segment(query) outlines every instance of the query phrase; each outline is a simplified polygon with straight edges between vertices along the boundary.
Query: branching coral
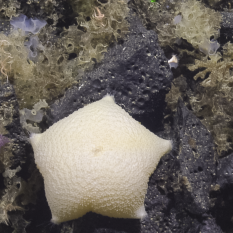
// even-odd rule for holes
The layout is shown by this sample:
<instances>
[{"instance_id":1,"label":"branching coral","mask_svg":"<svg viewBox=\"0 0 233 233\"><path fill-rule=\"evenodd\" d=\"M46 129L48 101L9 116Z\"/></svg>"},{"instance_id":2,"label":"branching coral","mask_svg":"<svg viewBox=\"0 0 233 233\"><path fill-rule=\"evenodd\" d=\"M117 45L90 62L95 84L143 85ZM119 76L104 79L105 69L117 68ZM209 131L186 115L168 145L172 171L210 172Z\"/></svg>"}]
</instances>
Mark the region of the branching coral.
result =
<instances>
[{"instance_id":1,"label":"branching coral","mask_svg":"<svg viewBox=\"0 0 233 233\"><path fill-rule=\"evenodd\" d=\"M1 58L0 63L1 73L5 76L7 77L7 83L8 81L8 77L7 73L11 71L11 65L13 61L12 58L13 60L13 58L9 52L4 51L4 47L8 47L10 45L9 41L5 40L0 40L0 60Z\"/></svg>"},{"instance_id":2,"label":"branching coral","mask_svg":"<svg viewBox=\"0 0 233 233\"><path fill-rule=\"evenodd\" d=\"M190 96L190 102L194 111L198 116L203 118L202 121L215 137L215 142L220 155L222 151L226 151L232 147L233 137L232 123L233 125L233 108L232 104L233 98L233 78L231 70L233 66L233 61L230 56L232 53L232 44L228 43L224 48L225 52L224 51L223 60L219 53L214 56L211 56L209 61L208 59L201 61L196 60L194 65L187 67L193 71L199 68L205 68L205 70L201 71L193 77L196 79L200 77L205 80L200 83L201 86L197 92L195 96ZM209 74L208 78L205 77Z\"/></svg>"},{"instance_id":3,"label":"branching coral","mask_svg":"<svg viewBox=\"0 0 233 233\"><path fill-rule=\"evenodd\" d=\"M203 53L208 54L215 53L219 46L219 44L215 41L210 41L210 37L214 36L215 40L219 36L219 32L221 20L221 14L207 7L200 1L192 0L176 1L162 0L157 3L149 3L151 1L135 0L135 6L142 17L144 23L149 29L153 29L157 32L160 45L164 47L167 46L171 47L175 49L174 44L180 44L182 40L180 38L187 40L195 48L199 48ZM176 48L178 51L183 49Z\"/></svg>"},{"instance_id":4,"label":"branching coral","mask_svg":"<svg viewBox=\"0 0 233 233\"><path fill-rule=\"evenodd\" d=\"M53 16L49 14L48 18L54 23L47 24L38 34L37 43L34 43L33 51L36 51L36 59L28 55L29 51L25 48L25 44L29 46L24 40L31 41L30 35L25 35L15 31L7 36L0 33L0 40L2 40L2 48L0 51L0 67L3 81L9 79L15 86L15 90L19 100L20 108L30 108L41 99L51 100L64 92L70 86L79 82L82 77L83 72L93 67L96 63L101 61L110 43L114 42L128 31L128 25L126 18L129 11L126 0L109 0L104 3L97 0L91 0L89 1L69 1L73 8L73 14L76 15L77 24L68 27L60 29L59 33L55 30L58 30L57 26L59 19L58 15ZM47 1L40 1L45 8L47 13L53 14L53 6L57 7L57 1L53 1L51 7Z\"/></svg>"},{"instance_id":5,"label":"branching coral","mask_svg":"<svg viewBox=\"0 0 233 233\"><path fill-rule=\"evenodd\" d=\"M76 19L78 24L85 29L85 33L78 33L81 37L81 43L74 42L74 51L79 51L78 65L81 66L89 64L90 65L100 61L103 57L103 53L107 51L106 49L111 42L115 42L118 38L122 37L128 30L128 24L126 20L128 13L129 9L125 0L109 0L105 3L101 3L101 2L97 0L95 1L89 1L90 6L91 10L88 8L74 8L79 15ZM92 20L87 21L86 18L90 18ZM67 31L67 36L71 34ZM81 4L86 5L87 3L83 3Z\"/></svg>"},{"instance_id":6,"label":"branching coral","mask_svg":"<svg viewBox=\"0 0 233 233\"><path fill-rule=\"evenodd\" d=\"M191 106L196 115L200 118L203 123L213 135L219 156L223 152L233 148L233 131L232 127L233 123L233 76L232 72L233 62L233 44L227 43L223 48L223 57L219 52L209 58L206 57L201 60L195 60L195 65L189 65L188 67L192 72L202 68L194 77L195 81L199 78L203 79L194 89L194 91L189 90L185 78L180 77L174 80L172 87L166 98L166 102L168 103L168 107L172 110L176 109L176 104L179 97L186 99Z\"/></svg>"},{"instance_id":7,"label":"branching coral","mask_svg":"<svg viewBox=\"0 0 233 233\"><path fill-rule=\"evenodd\" d=\"M13 82L12 78L16 79L20 78L21 79L30 78L30 75L32 71L32 67L27 61L27 51L25 47L24 46L24 38L20 33L16 32L16 33L12 34L9 36L3 35L5 34L0 34L0 64L1 72L3 75L2 80L4 76L7 81L9 77Z\"/></svg>"}]
</instances>

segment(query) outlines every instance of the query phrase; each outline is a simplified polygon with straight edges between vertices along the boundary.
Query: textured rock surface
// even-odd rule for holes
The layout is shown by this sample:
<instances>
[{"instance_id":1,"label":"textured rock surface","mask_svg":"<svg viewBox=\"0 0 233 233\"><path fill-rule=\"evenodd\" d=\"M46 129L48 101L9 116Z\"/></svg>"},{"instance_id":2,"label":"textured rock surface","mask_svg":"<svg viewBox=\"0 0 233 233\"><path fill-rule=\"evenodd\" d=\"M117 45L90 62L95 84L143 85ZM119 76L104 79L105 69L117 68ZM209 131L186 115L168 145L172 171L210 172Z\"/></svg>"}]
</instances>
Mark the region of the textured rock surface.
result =
<instances>
[{"instance_id":1,"label":"textured rock surface","mask_svg":"<svg viewBox=\"0 0 233 233\"><path fill-rule=\"evenodd\" d=\"M231 232L233 228L232 218L233 214L233 208L232 210L233 200L233 195L232 197L233 189L233 154L231 154L226 157L219 160L219 162L217 172L217 180L212 192L211 195L215 203L213 210L214 215L218 224L221 225L224 232Z\"/></svg>"},{"instance_id":2,"label":"textured rock surface","mask_svg":"<svg viewBox=\"0 0 233 233\"><path fill-rule=\"evenodd\" d=\"M219 164L217 170L217 184L223 189L228 185L233 185L233 154L230 154L230 155L224 158L220 159Z\"/></svg>"},{"instance_id":3,"label":"textured rock surface","mask_svg":"<svg viewBox=\"0 0 233 233\"><path fill-rule=\"evenodd\" d=\"M142 25L139 19L131 11L131 16L129 17L130 31L124 40L110 48L103 61L92 71L84 75L83 82L80 87L73 87L66 92L64 97L54 103L51 107L51 111L48 115L50 116L49 125L67 116L71 113L84 105L100 99L108 93L114 96L116 103L123 107L129 114L149 114L157 118L158 123L155 127L161 124L162 114L161 106L164 106L164 96L170 86L172 78L172 74L168 65L167 60L158 44L157 37L155 32L146 30Z\"/></svg>"},{"instance_id":4,"label":"textured rock surface","mask_svg":"<svg viewBox=\"0 0 233 233\"><path fill-rule=\"evenodd\" d=\"M233 28L233 17L232 12L221 12L222 18L222 27L225 28Z\"/></svg>"},{"instance_id":5,"label":"textured rock surface","mask_svg":"<svg viewBox=\"0 0 233 233\"><path fill-rule=\"evenodd\" d=\"M142 224L141 232L222 232L220 228L215 222L215 220L211 214L209 214L210 209L209 192L216 168L213 147L213 143L210 135L206 129L190 110L180 101L178 104L178 109L176 118L176 122L174 126L175 134L174 148L173 152L163 157L154 173L150 179L147 195L145 202L147 211L149 216ZM195 139L195 153L192 151L194 143L191 143L191 139ZM200 156L195 156L197 154Z\"/></svg>"},{"instance_id":6,"label":"textured rock surface","mask_svg":"<svg viewBox=\"0 0 233 233\"><path fill-rule=\"evenodd\" d=\"M233 34L232 30L233 26L233 13L231 12L227 12L221 12L222 18L222 22L221 26L220 35L224 35L219 38L219 42L223 45L228 42L230 41L232 44L232 38Z\"/></svg>"},{"instance_id":7,"label":"textured rock surface","mask_svg":"<svg viewBox=\"0 0 233 233\"><path fill-rule=\"evenodd\" d=\"M214 149L214 145L212 140L211 135L208 131L202 124L198 118L185 107L180 100L178 107L178 122L179 142L179 151L178 160L180 163L180 174L185 180L185 188L183 197L179 200L181 203L185 203L185 209L191 213L200 215L204 213L209 210L210 206L209 195L210 188L216 174L215 158Z\"/></svg>"}]
</instances>

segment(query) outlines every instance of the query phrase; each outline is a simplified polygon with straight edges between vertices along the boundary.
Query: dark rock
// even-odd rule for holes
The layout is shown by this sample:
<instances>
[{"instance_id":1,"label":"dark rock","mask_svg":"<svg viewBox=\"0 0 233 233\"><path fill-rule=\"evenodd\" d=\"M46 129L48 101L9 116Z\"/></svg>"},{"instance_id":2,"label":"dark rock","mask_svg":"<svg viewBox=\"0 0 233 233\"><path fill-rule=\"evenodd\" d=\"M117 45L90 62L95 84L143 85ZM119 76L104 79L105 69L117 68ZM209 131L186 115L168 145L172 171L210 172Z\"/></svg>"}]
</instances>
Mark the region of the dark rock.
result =
<instances>
[{"instance_id":1,"label":"dark rock","mask_svg":"<svg viewBox=\"0 0 233 233\"><path fill-rule=\"evenodd\" d=\"M128 19L130 26L130 30L126 37L119 43L110 48L106 54L101 64L97 65L95 69L85 74L79 87L74 87L65 92L64 97L52 104L48 116L48 124L49 126L72 113L85 105L100 99L107 94L114 95L116 103L123 107L129 113L138 116L142 114L148 114L155 117L158 124L154 123L154 128L158 127L163 118L162 111L164 104L165 95L171 83L173 77L162 49L159 47L157 37L154 31L149 31L144 28L138 18L132 12Z\"/></svg>"},{"instance_id":2,"label":"dark rock","mask_svg":"<svg viewBox=\"0 0 233 233\"><path fill-rule=\"evenodd\" d=\"M218 233L222 232L221 228L217 225L215 219L212 217L208 217L204 222L203 220L203 224L198 231L199 232L207 233L220 232Z\"/></svg>"},{"instance_id":3,"label":"dark rock","mask_svg":"<svg viewBox=\"0 0 233 233\"><path fill-rule=\"evenodd\" d=\"M177 124L177 129L179 133L179 149L178 160L180 163L180 175L183 179L183 183L185 187L184 191L183 196L177 196L176 198L179 203L183 205L185 209L191 213L196 215L200 215L208 211L210 207L209 192L216 175L216 167L214 145L212 138L210 133L196 116L190 111L184 105L181 100L179 100L177 112L178 117Z\"/></svg>"},{"instance_id":4,"label":"dark rock","mask_svg":"<svg viewBox=\"0 0 233 233\"><path fill-rule=\"evenodd\" d=\"M146 210L149 217L142 221L141 232L222 232L221 228L217 225L212 215L210 213L211 203L209 199L209 192L211 188L211 184L215 181L216 165L215 166L214 147L213 142L210 134L197 117L179 100L174 135L174 148L171 153L162 157L154 173L150 179L147 194L145 200Z\"/></svg>"},{"instance_id":5,"label":"dark rock","mask_svg":"<svg viewBox=\"0 0 233 233\"><path fill-rule=\"evenodd\" d=\"M13 230L13 228L4 224L0 224L0 232L7 233L11 233Z\"/></svg>"},{"instance_id":6,"label":"dark rock","mask_svg":"<svg viewBox=\"0 0 233 233\"><path fill-rule=\"evenodd\" d=\"M229 42L233 43L233 29L232 31L233 25L233 13L231 12L223 11L225 12L221 12L222 17L222 21L221 25L220 34L221 35L218 40L218 41L222 46Z\"/></svg>"},{"instance_id":7,"label":"dark rock","mask_svg":"<svg viewBox=\"0 0 233 233\"><path fill-rule=\"evenodd\" d=\"M220 187L222 189L226 188L226 186L233 186L233 154L230 155L219 160L219 163L217 169L217 183Z\"/></svg>"},{"instance_id":8,"label":"dark rock","mask_svg":"<svg viewBox=\"0 0 233 233\"><path fill-rule=\"evenodd\" d=\"M224 28L233 28L233 16L232 12L227 12L228 11L224 12L221 12L222 17L222 21L221 26Z\"/></svg>"},{"instance_id":9,"label":"dark rock","mask_svg":"<svg viewBox=\"0 0 233 233\"><path fill-rule=\"evenodd\" d=\"M216 222L220 225L224 232L232 232L233 226L232 215L233 217L233 194L232 196L233 190L233 154L230 154L230 155L221 159L219 159L219 163L217 167L217 179L216 183L213 187L213 189L211 193L211 196L214 201L215 205L213 209L213 214L216 218Z\"/></svg>"}]
</instances>

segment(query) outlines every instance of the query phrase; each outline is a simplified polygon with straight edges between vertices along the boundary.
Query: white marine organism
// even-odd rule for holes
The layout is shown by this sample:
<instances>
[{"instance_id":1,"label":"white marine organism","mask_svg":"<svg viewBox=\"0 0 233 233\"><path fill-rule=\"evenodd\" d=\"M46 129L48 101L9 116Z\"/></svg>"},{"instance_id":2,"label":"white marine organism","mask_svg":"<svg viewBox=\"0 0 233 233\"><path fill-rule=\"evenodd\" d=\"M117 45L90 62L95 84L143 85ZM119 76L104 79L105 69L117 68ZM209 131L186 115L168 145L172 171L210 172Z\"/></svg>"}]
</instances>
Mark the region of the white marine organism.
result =
<instances>
[{"instance_id":1,"label":"white marine organism","mask_svg":"<svg viewBox=\"0 0 233 233\"><path fill-rule=\"evenodd\" d=\"M158 137L135 120L124 110L116 104L112 96L107 95L103 98L82 108L51 126L48 130L41 134L33 134L30 139L34 152L36 164L44 179L46 197L52 213L52 222L57 224L78 218L90 211L110 217L121 218L143 218L147 215L144 205L144 200L147 190L149 177L155 169L160 159L163 155L171 150L172 146L172 142Z\"/></svg>"}]
</instances>

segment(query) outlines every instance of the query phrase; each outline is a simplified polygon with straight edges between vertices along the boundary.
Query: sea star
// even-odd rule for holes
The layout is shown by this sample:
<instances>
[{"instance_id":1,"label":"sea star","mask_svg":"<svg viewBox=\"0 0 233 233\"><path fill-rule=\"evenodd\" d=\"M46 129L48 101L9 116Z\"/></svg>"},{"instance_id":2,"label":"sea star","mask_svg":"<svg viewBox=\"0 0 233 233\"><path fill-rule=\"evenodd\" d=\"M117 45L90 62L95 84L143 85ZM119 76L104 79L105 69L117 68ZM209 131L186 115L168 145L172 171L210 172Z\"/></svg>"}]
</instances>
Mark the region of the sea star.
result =
<instances>
[{"instance_id":1,"label":"sea star","mask_svg":"<svg viewBox=\"0 0 233 233\"><path fill-rule=\"evenodd\" d=\"M107 95L103 98L82 108L51 126L48 130L41 134L33 134L30 139L34 151L35 161L44 179L46 197L52 213L52 222L57 224L66 221L78 218L90 211L98 213L107 216L119 218L143 218L147 215L144 206L144 200L147 189L149 177L155 169L160 159L163 155L171 150L172 144L170 140L166 140L159 138L131 117L128 113L115 103L112 96Z\"/></svg>"}]
</instances>

